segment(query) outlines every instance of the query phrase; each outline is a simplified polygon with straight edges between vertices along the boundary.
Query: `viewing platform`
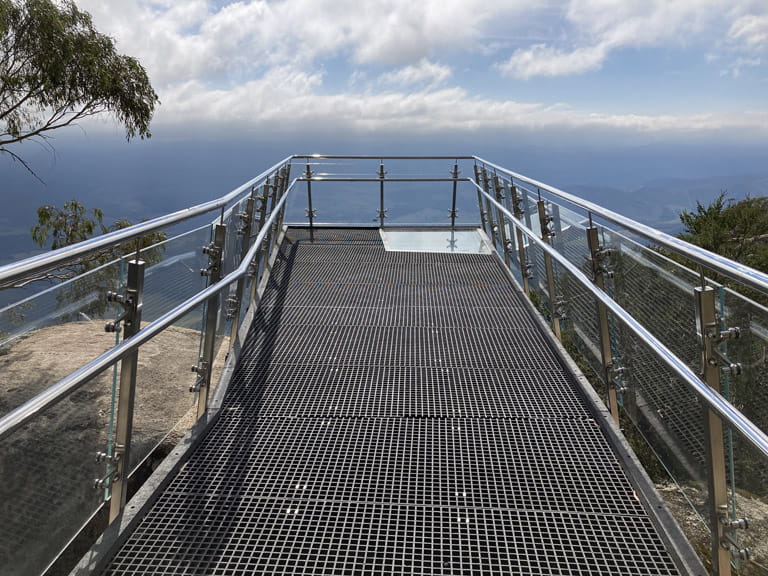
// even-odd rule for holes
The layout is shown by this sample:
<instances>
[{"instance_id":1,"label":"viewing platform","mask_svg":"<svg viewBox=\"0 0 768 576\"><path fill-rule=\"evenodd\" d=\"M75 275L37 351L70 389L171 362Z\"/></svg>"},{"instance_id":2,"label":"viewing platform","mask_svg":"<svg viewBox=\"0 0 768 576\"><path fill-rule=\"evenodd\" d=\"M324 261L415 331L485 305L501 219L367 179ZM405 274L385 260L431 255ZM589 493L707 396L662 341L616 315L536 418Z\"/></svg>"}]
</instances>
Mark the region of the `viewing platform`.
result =
<instances>
[{"instance_id":1,"label":"viewing platform","mask_svg":"<svg viewBox=\"0 0 768 576\"><path fill-rule=\"evenodd\" d=\"M32 270L48 270L83 253L161 229L174 230L163 246L148 247L115 263L111 301L118 309L101 313L121 339L71 374L62 374L0 416L1 483L17 497L0 507L0 572L12 576L46 574L102 575L393 574L650 575L761 574L760 518L743 519L744 491L768 501L768 441L761 411L765 370L757 361L766 336L763 307L706 277L730 273L751 289L768 288L767 277L475 157L392 158L293 156L221 199L0 270L0 283L14 283ZM26 332L0 315L0 324L11 352L33 334L72 322L70 314L103 297L102 282L33 297L24 304ZM675 485L710 532L702 545L660 486ZM32 446L37 425L51 435L52 448L88 444L68 462L48 462ZM101 406L104 389L112 396L102 425L71 435L73 415ZM58 503L32 482L35 472L61 469ZM686 254L699 274L647 245L649 235ZM211 212L216 220L180 233L172 227ZM153 372L190 355L193 371ZM417 192L427 200L416 213L400 212ZM79 474L97 489L70 488ZM171 345L161 354L147 347L163 338ZM417 174L404 167L415 161L432 163ZM753 405L731 404L752 389ZM726 329L738 318L739 339ZM57 509L55 526L44 503Z\"/></svg>"}]
</instances>

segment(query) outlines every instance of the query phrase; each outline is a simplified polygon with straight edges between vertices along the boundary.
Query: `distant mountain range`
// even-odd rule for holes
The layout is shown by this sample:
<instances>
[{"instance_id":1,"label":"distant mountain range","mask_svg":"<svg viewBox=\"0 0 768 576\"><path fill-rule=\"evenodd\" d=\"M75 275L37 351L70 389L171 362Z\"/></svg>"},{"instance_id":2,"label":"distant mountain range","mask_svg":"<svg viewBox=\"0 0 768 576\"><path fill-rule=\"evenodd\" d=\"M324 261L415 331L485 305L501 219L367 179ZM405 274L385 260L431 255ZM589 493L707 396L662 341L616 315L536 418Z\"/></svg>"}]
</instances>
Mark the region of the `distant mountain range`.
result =
<instances>
[{"instance_id":1,"label":"distant mountain range","mask_svg":"<svg viewBox=\"0 0 768 576\"><path fill-rule=\"evenodd\" d=\"M676 234L682 231L679 215L683 210L694 211L698 202L705 206L718 195L721 190L726 190L729 197L737 201L748 196L753 197L768 196L768 174L760 174L711 177L704 179L665 178L651 181L639 187L621 188L575 184L566 188L568 192L592 201L612 210L671 234Z\"/></svg>"}]
</instances>

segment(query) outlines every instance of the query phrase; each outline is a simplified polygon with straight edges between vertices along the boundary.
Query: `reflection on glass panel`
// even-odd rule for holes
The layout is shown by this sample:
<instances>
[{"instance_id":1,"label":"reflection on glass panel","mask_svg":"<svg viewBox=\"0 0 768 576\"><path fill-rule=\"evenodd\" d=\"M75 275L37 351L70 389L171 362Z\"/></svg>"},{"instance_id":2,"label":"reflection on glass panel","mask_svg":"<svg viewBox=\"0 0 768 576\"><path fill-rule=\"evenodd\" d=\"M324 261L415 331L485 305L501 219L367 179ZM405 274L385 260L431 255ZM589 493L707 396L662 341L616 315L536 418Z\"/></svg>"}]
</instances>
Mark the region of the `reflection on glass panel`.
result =
<instances>
[{"instance_id":1,"label":"reflection on glass panel","mask_svg":"<svg viewBox=\"0 0 768 576\"><path fill-rule=\"evenodd\" d=\"M750 561L735 558L737 574L750 575L768 576L768 464L762 455L747 441L734 432L732 448L733 475L735 480L735 489L728 513L731 520L745 518L749 519L749 527L745 529L731 530L730 534L739 549L747 547L750 551Z\"/></svg>"},{"instance_id":2,"label":"reflection on glass panel","mask_svg":"<svg viewBox=\"0 0 768 576\"><path fill-rule=\"evenodd\" d=\"M6 389L0 391L0 414L7 413L112 347L115 342L115 336L104 331L105 320L114 320L120 308L107 302L106 295L108 291L121 291L123 264L118 260L102 266L75 278L59 284L0 310L0 381Z\"/></svg>"},{"instance_id":3,"label":"reflection on glass panel","mask_svg":"<svg viewBox=\"0 0 768 576\"><path fill-rule=\"evenodd\" d=\"M104 491L95 489L94 480L105 476L105 465L96 463L95 454L106 447L109 406L111 399L111 371L107 371L5 438L0 445L0 570L4 576L39 574L102 504Z\"/></svg>"},{"instance_id":4,"label":"reflection on glass panel","mask_svg":"<svg viewBox=\"0 0 768 576\"><path fill-rule=\"evenodd\" d=\"M723 374L721 378L722 393L748 418L763 431L768 430L768 372L766 368L766 355L768 351L768 309L759 303L723 287L717 287L717 304L721 321L720 330L739 327L739 337L735 339L725 339L718 349L729 364L738 364L742 370ZM729 466L731 481L735 486L735 497L730 512L731 519L746 517L751 519L753 525L751 530L739 530L733 534L740 547L750 547L754 561L741 566L747 573L768 574L768 491L768 464L745 439L738 435L726 432L726 461ZM755 572L757 566L765 568L762 572Z\"/></svg>"},{"instance_id":5,"label":"reflection on glass panel","mask_svg":"<svg viewBox=\"0 0 768 576\"><path fill-rule=\"evenodd\" d=\"M602 227L600 231L602 244L613 249L608 267L612 270L612 278L607 283L607 291L618 303L648 329L692 369L698 369L700 353L696 338L696 326L693 296L695 287L700 282L695 274L653 250L635 243Z\"/></svg>"},{"instance_id":6,"label":"reflection on glass panel","mask_svg":"<svg viewBox=\"0 0 768 576\"><path fill-rule=\"evenodd\" d=\"M210 242L210 226L204 226L172 238L156 246L152 247L157 255L154 262L146 266L142 318L143 322L152 321L187 300L206 286L206 281L200 271L208 265L208 258L202 252L202 248Z\"/></svg>"},{"instance_id":7,"label":"reflection on glass panel","mask_svg":"<svg viewBox=\"0 0 768 576\"><path fill-rule=\"evenodd\" d=\"M191 371L192 366L197 365L200 352L200 325L203 307L198 307L187 314L198 323L196 328L189 326L193 321L185 316L146 343L139 349L134 421L131 454L131 470L161 444L161 449L152 458L163 458L195 421L195 396L189 389L195 382L196 374Z\"/></svg>"},{"instance_id":8,"label":"reflection on glass panel","mask_svg":"<svg viewBox=\"0 0 768 576\"><path fill-rule=\"evenodd\" d=\"M373 226L378 222L379 193L379 185L375 182L311 182L311 190L312 208L314 212L314 224L334 223ZM303 208L308 209L307 183L303 182L298 184L297 194L304 202ZM309 223L306 211L298 221Z\"/></svg>"},{"instance_id":9,"label":"reflection on glass panel","mask_svg":"<svg viewBox=\"0 0 768 576\"><path fill-rule=\"evenodd\" d=\"M578 281L570 273L562 272L557 274L559 291L564 302L563 307L566 313L566 317L562 323L564 338L564 342L571 353L576 352L583 360L585 364L581 369L588 367L591 375L590 380L594 382L594 378L600 379L601 384L595 388L605 398L605 386L600 347L601 343L598 330L597 301L591 291Z\"/></svg>"},{"instance_id":10,"label":"reflection on glass panel","mask_svg":"<svg viewBox=\"0 0 768 576\"><path fill-rule=\"evenodd\" d=\"M700 533L708 530L706 455L704 436L703 406L698 396L675 377L671 370L661 362L648 345L637 337L624 325L619 325L619 360L626 371L621 381L624 388L622 417L631 421L634 426L627 434L636 453L674 512L683 516L677 518L689 538L701 540ZM704 541L702 549L707 550L708 544Z\"/></svg>"},{"instance_id":11,"label":"reflection on glass panel","mask_svg":"<svg viewBox=\"0 0 768 576\"><path fill-rule=\"evenodd\" d=\"M446 226L450 225L450 212L452 208L453 183L449 181L439 182L386 182L384 188L384 203L386 214L385 225L395 226L410 225L437 225ZM466 210L462 210L459 214L460 219ZM457 204L459 199L457 191Z\"/></svg>"}]
</instances>

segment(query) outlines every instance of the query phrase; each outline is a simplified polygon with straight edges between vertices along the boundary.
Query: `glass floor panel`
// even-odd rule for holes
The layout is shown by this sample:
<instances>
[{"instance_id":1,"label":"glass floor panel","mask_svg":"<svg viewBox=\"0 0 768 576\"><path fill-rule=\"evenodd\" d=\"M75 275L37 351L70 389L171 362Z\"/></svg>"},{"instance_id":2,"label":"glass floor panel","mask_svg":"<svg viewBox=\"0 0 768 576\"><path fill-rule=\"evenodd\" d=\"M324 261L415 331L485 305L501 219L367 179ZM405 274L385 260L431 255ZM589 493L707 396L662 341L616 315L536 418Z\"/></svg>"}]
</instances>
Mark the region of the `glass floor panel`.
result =
<instances>
[{"instance_id":1,"label":"glass floor panel","mask_svg":"<svg viewBox=\"0 0 768 576\"><path fill-rule=\"evenodd\" d=\"M479 229L432 229L428 230L422 229L379 229L386 251L424 252L490 254L491 250Z\"/></svg>"}]
</instances>

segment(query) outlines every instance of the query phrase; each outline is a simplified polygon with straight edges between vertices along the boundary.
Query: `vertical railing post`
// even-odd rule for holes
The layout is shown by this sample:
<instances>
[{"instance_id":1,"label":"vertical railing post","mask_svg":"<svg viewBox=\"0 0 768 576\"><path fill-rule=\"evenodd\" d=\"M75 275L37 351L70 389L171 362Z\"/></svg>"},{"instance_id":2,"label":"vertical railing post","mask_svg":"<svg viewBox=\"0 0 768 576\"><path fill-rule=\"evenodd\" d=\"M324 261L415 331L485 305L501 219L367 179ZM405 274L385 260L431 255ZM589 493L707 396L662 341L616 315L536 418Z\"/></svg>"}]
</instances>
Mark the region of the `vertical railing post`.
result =
<instances>
[{"instance_id":1,"label":"vertical railing post","mask_svg":"<svg viewBox=\"0 0 768 576\"><path fill-rule=\"evenodd\" d=\"M498 249L498 228L494 220L494 213L493 206L490 199L490 187L488 174L486 167L481 168L482 187L487 196L485 198L486 207L485 208L485 212L487 217L491 240L495 249Z\"/></svg>"},{"instance_id":2,"label":"vertical railing post","mask_svg":"<svg viewBox=\"0 0 768 576\"><path fill-rule=\"evenodd\" d=\"M386 174L383 163L381 160L379 168L378 176L380 183L380 202L378 212L378 217L381 229L384 227L384 220L386 217L386 213L384 197L384 182Z\"/></svg>"},{"instance_id":3,"label":"vertical railing post","mask_svg":"<svg viewBox=\"0 0 768 576\"><path fill-rule=\"evenodd\" d=\"M454 165L451 175L453 179L452 188L452 200L451 209L449 213L449 216L451 220L451 226L452 232L455 228L455 223L457 215L457 210L456 206L457 202L457 189L459 173L458 163L457 161Z\"/></svg>"},{"instance_id":4,"label":"vertical railing post","mask_svg":"<svg viewBox=\"0 0 768 576\"><path fill-rule=\"evenodd\" d=\"M246 206L245 211L237 215L241 221L241 225L237 231L238 236L242 238L241 253L241 261L245 258L250 247L251 243L255 201L254 195L255 189L252 188L251 195L246 201ZM239 321L246 278L242 276L237 283L234 299L230 304L227 313L228 319L232 321L230 335L230 349L234 347L239 327Z\"/></svg>"},{"instance_id":5,"label":"vertical railing post","mask_svg":"<svg viewBox=\"0 0 768 576\"><path fill-rule=\"evenodd\" d=\"M138 349L135 349L121 361L114 449L110 458L109 466L115 469L110 479L112 486L109 518L111 523L124 509L127 498L127 481L130 470L130 455L138 360ZM106 296L108 300L120 303L125 310L120 320L123 328L123 339L128 339L137 333L140 329L144 282L145 262L137 259L128 263L126 294L121 296L111 292ZM107 331L117 330L117 323L111 323L106 326Z\"/></svg>"},{"instance_id":6,"label":"vertical railing post","mask_svg":"<svg viewBox=\"0 0 768 576\"><path fill-rule=\"evenodd\" d=\"M312 173L309 162L307 163L304 175L307 183L307 205L306 214L309 221L310 237L310 241L314 243L314 236L313 221L317 211L313 208L311 184Z\"/></svg>"},{"instance_id":7,"label":"vertical railing post","mask_svg":"<svg viewBox=\"0 0 768 576\"><path fill-rule=\"evenodd\" d=\"M202 356L198 365L192 368L198 375L196 383L192 388L198 392L197 415L198 420L204 415L207 409L216 345L216 336L220 294L212 295L206 305L206 312ZM209 266L201 271L202 274L209 277L209 286L221 280L221 266L226 236L226 226L218 223L215 227L213 242L203 249L203 252L209 256Z\"/></svg>"},{"instance_id":8,"label":"vertical railing post","mask_svg":"<svg viewBox=\"0 0 768 576\"><path fill-rule=\"evenodd\" d=\"M603 370L603 377L607 390L607 404L612 417L617 425L619 424L619 410L617 389L616 385L613 355L612 351L607 307L603 303L597 301L598 331L600 343L601 359ZM588 226L587 231L588 246L590 251L593 276L593 283L598 286L601 290L605 291L605 276L607 272L605 260L608 253L599 243L598 230L596 226Z\"/></svg>"},{"instance_id":9,"label":"vertical railing post","mask_svg":"<svg viewBox=\"0 0 768 576\"><path fill-rule=\"evenodd\" d=\"M474 165L475 181L477 185L476 189L478 202L479 214L480 214L481 226L486 235L490 238L490 231L486 225L488 221L488 215L486 211L483 196L481 191L482 183L482 179L479 166L476 164Z\"/></svg>"},{"instance_id":10,"label":"vertical railing post","mask_svg":"<svg viewBox=\"0 0 768 576\"><path fill-rule=\"evenodd\" d=\"M708 469L711 537L711 548L713 572L715 576L730 576L731 572L730 545L722 545L727 543L725 529L728 505L723 424L719 415L709 408L704 409L704 427ZM718 330L716 307L715 290L708 285L694 288L697 323L697 329L702 352L701 357L703 380L711 387L720 393L720 363L715 352Z\"/></svg>"},{"instance_id":11,"label":"vertical railing post","mask_svg":"<svg viewBox=\"0 0 768 576\"><path fill-rule=\"evenodd\" d=\"M550 304L551 322L552 328L555 335L558 340L562 340L559 314L558 309L559 305L552 261L551 257L548 253L544 253L544 260ZM547 212L544 200L539 200L537 203L541 234L541 239L546 243L551 244L554 233L551 229L552 218Z\"/></svg>"},{"instance_id":12,"label":"vertical railing post","mask_svg":"<svg viewBox=\"0 0 768 576\"><path fill-rule=\"evenodd\" d=\"M511 241L508 240L507 231L507 226L502 211L497 208L496 218L497 218L503 251L504 261L508 269L511 264L510 256L511 246ZM503 205L505 197L503 187L497 174L494 174L493 179L493 185L495 193L495 200L501 205Z\"/></svg>"},{"instance_id":13,"label":"vertical railing post","mask_svg":"<svg viewBox=\"0 0 768 576\"><path fill-rule=\"evenodd\" d=\"M277 196L278 200L287 193L287 189L289 185L290 175L290 163L281 168L280 172L281 178L281 184L279 192ZM280 231L283 225L283 220L285 212L285 203L282 209L279 214L277 220L277 230Z\"/></svg>"},{"instance_id":14,"label":"vertical railing post","mask_svg":"<svg viewBox=\"0 0 768 576\"><path fill-rule=\"evenodd\" d=\"M254 260L251 264L251 280L249 300L249 308L256 305L255 299L259 284L262 270L262 258L263 248L255 255ZM258 223L256 229L252 231L254 238L262 230L265 222L270 188L270 179L266 178L261 195L256 197L258 214Z\"/></svg>"},{"instance_id":15,"label":"vertical railing post","mask_svg":"<svg viewBox=\"0 0 768 576\"><path fill-rule=\"evenodd\" d=\"M518 257L523 285L523 290L526 296L530 296L530 288L529 284L530 274L530 265L527 260L523 233L517 226L513 226L516 232L516 236L518 251ZM522 220L525 210L523 207L523 202L518 189L513 182L510 182L510 190L513 214L518 221Z\"/></svg>"}]
</instances>

